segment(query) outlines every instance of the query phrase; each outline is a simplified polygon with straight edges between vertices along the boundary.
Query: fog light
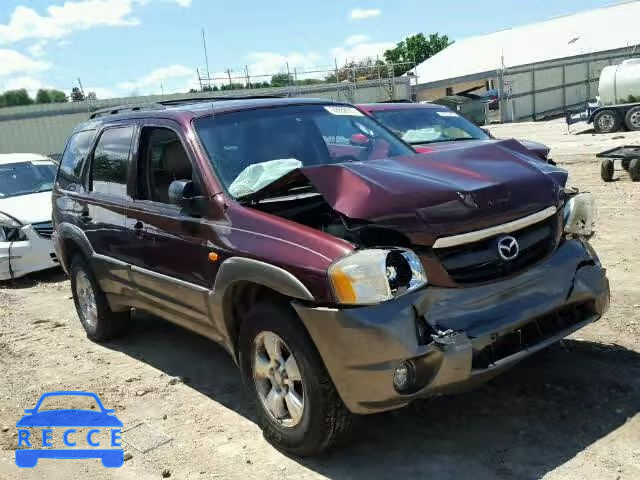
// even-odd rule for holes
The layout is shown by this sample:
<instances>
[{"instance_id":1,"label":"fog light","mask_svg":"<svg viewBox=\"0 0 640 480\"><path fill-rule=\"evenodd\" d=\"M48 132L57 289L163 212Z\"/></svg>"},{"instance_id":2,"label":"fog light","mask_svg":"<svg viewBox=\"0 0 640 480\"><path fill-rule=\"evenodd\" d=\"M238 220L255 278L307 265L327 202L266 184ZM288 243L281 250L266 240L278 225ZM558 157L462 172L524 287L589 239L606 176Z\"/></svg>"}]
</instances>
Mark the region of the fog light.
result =
<instances>
[{"instance_id":1,"label":"fog light","mask_svg":"<svg viewBox=\"0 0 640 480\"><path fill-rule=\"evenodd\" d=\"M412 364L408 361L404 361L395 369L394 374L393 381L395 389L399 392L407 391L413 384L414 380L414 369Z\"/></svg>"}]
</instances>

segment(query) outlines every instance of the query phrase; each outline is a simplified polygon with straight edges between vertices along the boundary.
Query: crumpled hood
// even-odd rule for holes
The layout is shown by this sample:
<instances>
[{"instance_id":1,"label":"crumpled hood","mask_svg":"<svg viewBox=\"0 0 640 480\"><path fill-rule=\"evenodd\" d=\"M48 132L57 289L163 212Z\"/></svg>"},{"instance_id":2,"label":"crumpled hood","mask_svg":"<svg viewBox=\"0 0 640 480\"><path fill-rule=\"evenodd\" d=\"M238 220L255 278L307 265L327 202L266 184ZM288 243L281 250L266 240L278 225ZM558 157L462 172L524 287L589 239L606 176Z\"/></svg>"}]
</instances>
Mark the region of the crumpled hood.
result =
<instances>
[{"instance_id":1,"label":"crumpled hood","mask_svg":"<svg viewBox=\"0 0 640 480\"><path fill-rule=\"evenodd\" d=\"M16 219L25 225L34 223L51 221L52 211L52 191L48 191L3 198L0 197L0 212L5 213Z\"/></svg>"},{"instance_id":2,"label":"crumpled hood","mask_svg":"<svg viewBox=\"0 0 640 480\"><path fill-rule=\"evenodd\" d=\"M293 171L263 189L273 193L281 189L310 182L326 200L332 208L350 218L369 221L405 232L424 232L434 236L457 233L499 224L557 205L567 178L565 171L540 162L515 140L495 141L433 151L427 154L404 157L301 168Z\"/></svg>"}]
</instances>

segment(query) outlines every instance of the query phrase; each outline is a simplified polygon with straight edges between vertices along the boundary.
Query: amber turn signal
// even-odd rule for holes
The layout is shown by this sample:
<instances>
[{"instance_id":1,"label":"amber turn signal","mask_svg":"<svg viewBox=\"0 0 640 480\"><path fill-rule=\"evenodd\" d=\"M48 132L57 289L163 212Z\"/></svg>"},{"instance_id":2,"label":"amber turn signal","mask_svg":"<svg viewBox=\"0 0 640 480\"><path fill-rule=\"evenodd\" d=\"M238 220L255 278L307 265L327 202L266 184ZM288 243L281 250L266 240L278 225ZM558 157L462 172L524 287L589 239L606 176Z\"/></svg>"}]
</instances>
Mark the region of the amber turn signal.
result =
<instances>
[{"instance_id":1,"label":"amber turn signal","mask_svg":"<svg viewBox=\"0 0 640 480\"><path fill-rule=\"evenodd\" d=\"M210 252L208 255L208 260L211 262L215 262L219 259L219 255L218 254L214 252Z\"/></svg>"}]
</instances>

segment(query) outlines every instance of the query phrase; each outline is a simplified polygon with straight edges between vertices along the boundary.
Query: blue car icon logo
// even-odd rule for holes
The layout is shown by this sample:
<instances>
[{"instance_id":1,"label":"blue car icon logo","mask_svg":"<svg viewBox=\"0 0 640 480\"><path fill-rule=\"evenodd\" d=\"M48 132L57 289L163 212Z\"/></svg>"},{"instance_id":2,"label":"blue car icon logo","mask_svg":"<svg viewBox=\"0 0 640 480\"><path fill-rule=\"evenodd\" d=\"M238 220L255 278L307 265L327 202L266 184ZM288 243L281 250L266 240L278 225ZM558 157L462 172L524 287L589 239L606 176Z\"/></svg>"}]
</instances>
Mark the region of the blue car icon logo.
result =
<instances>
[{"instance_id":1,"label":"blue car icon logo","mask_svg":"<svg viewBox=\"0 0 640 480\"><path fill-rule=\"evenodd\" d=\"M25 409L25 415L15 424L18 429L18 448L15 453L15 461L17 466L22 468L35 466L40 458L59 459L81 459L100 458L104 467L115 468L122 466L124 462L124 451L120 443L122 423L116 416L114 409L106 409L95 393L79 391L58 391L43 394L33 409ZM90 397L94 400L100 410L67 409L39 410L46 398L62 396ZM62 437L65 448L54 448L52 434L55 427L65 428ZM109 430L109 448L104 448L104 440L98 441L98 436L104 436L105 430ZM74 448L78 442L85 439L88 448ZM76 428L90 428L82 439ZM40 436L36 433L40 428Z\"/></svg>"}]
</instances>

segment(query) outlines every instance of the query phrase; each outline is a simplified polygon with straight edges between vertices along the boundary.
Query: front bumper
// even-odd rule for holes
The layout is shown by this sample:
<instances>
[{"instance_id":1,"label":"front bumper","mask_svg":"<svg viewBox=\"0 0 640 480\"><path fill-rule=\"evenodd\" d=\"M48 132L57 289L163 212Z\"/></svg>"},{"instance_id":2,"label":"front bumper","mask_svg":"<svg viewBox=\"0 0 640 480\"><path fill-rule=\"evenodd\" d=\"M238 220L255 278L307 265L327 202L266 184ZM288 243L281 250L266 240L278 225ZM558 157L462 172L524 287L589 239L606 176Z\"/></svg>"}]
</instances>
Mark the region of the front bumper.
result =
<instances>
[{"instance_id":1,"label":"front bumper","mask_svg":"<svg viewBox=\"0 0 640 480\"><path fill-rule=\"evenodd\" d=\"M23 241L7 242L0 242L0 281L18 278L30 273L58 266L59 264L53 246L51 239L42 237L37 233L30 224L21 228L27 239Z\"/></svg>"},{"instance_id":2,"label":"front bumper","mask_svg":"<svg viewBox=\"0 0 640 480\"><path fill-rule=\"evenodd\" d=\"M342 399L353 413L371 413L401 407L416 398L456 391L487 380L531 354L570 334L602 316L609 307L609 283L605 273L593 251L579 240L567 240L545 261L512 278L487 285L467 288L447 288L431 287L376 306L340 309L293 304L311 336ZM410 394L400 394L393 388L393 373L399 362L411 360L415 368L416 383ZM425 319L434 339L425 345L419 345L416 324L419 319Z\"/></svg>"}]
</instances>

